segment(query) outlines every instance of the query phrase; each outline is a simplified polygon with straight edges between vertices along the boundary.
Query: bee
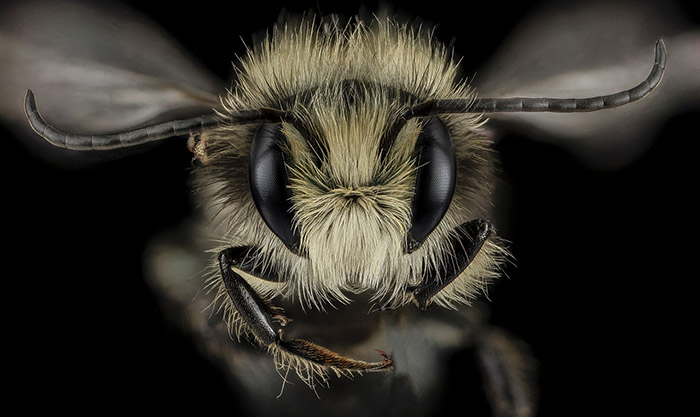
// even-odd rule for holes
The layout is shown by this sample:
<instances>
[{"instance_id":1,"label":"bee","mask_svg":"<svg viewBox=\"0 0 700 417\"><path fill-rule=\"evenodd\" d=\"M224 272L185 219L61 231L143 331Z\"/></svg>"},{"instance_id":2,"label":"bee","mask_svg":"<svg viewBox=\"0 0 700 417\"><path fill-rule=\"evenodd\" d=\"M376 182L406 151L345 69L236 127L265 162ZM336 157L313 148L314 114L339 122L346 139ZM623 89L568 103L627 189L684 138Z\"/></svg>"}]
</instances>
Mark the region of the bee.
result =
<instances>
[{"instance_id":1,"label":"bee","mask_svg":"<svg viewBox=\"0 0 700 417\"><path fill-rule=\"evenodd\" d=\"M343 307L358 299L384 313L469 304L498 276L509 255L504 241L498 237L489 215L493 178L493 150L483 132L485 114L505 112L588 112L618 107L646 97L660 82L665 68L665 46L658 40L649 76L630 90L588 98L487 98L478 96L467 83L458 81L458 66L446 48L426 31L385 18L352 21L347 24L310 17L275 27L271 35L249 50L238 66L233 87L213 105L214 112L108 134L69 134L47 123L39 112L41 99L26 91L25 114L33 130L54 146L81 151L114 150L185 135L194 159L196 191L210 224L212 247L207 286L213 293L213 307L223 312L226 330L240 340L246 339L266 351L285 379L291 370L313 388L315 381L327 381L329 374L386 373L399 366L391 345L380 350L377 360L359 359L316 341L313 331L299 337L287 335L305 324L303 313Z\"/></svg>"}]
</instances>

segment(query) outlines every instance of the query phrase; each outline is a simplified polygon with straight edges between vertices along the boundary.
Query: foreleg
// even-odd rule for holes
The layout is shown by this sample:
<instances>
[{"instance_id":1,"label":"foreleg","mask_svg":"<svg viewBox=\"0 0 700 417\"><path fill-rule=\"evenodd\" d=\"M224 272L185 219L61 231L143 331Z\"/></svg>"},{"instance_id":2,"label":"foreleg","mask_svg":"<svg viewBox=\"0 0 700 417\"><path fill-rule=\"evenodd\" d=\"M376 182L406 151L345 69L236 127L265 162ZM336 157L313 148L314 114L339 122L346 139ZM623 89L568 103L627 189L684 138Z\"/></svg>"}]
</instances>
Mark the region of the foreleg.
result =
<instances>
[{"instance_id":1,"label":"foreleg","mask_svg":"<svg viewBox=\"0 0 700 417\"><path fill-rule=\"evenodd\" d=\"M292 339L288 341L282 338L281 330L274 330L273 321L278 321L284 325L291 320L280 314L281 309L270 305L261 298L244 278L234 271L233 267L239 267L249 272L255 268L245 260L245 254L248 248L235 247L224 250L218 256L223 282L229 298L247 326L260 344L265 347L278 347L290 354L322 366L351 371L370 371L387 369L391 367L392 363L390 356L383 352L379 351L384 360L377 362L365 362L343 356L324 347L302 339ZM279 281L278 277L268 276L263 279Z\"/></svg>"},{"instance_id":2,"label":"foreleg","mask_svg":"<svg viewBox=\"0 0 700 417\"><path fill-rule=\"evenodd\" d=\"M483 219L478 219L463 224L457 230L457 235L452 239L452 243L455 253L455 258L450 262L443 262L438 269L429 272L418 286L410 288L420 308L425 309L430 299L453 281L465 270L476 256L485 242L491 234L493 230L491 223Z\"/></svg>"}]
</instances>

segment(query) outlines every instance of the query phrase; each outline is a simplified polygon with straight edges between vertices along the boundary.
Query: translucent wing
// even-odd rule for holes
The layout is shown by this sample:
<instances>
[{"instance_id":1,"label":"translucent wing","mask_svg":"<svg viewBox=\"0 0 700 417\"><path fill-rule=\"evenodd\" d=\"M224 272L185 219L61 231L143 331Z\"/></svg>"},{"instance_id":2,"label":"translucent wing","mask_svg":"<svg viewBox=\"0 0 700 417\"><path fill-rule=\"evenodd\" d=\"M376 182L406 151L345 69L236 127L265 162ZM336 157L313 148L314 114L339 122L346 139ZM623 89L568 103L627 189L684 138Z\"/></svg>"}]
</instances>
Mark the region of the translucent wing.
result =
<instances>
[{"instance_id":1,"label":"translucent wing","mask_svg":"<svg viewBox=\"0 0 700 417\"><path fill-rule=\"evenodd\" d=\"M201 66L170 37L150 20L134 11L109 3L90 4L78 1L56 2L34 1L11 2L0 6L0 94L0 118L19 130L18 135L35 151L64 162L90 157L55 149L29 130L23 108L24 95L29 87L35 92L43 113L57 126L76 133L104 133L169 119L189 117L209 112L219 104L218 95L225 85Z\"/></svg>"},{"instance_id":2,"label":"translucent wing","mask_svg":"<svg viewBox=\"0 0 700 417\"><path fill-rule=\"evenodd\" d=\"M646 76L656 39L662 38L667 45L668 58L664 77L657 90L641 101L610 111L573 114L556 114L548 113L528 114L518 113L490 115L490 126L497 132L514 131L544 140L554 141L593 164L608 167L624 164L637 156L645 149L665 120L685 109L700 107L700 30L690 25L671 2L595 2L578 2L572 6L555 3L532 11L513 31L487 64L479 70L473 83L479 96L584 97L610 93L631 87Z\"/></svg>"}]
</instances>

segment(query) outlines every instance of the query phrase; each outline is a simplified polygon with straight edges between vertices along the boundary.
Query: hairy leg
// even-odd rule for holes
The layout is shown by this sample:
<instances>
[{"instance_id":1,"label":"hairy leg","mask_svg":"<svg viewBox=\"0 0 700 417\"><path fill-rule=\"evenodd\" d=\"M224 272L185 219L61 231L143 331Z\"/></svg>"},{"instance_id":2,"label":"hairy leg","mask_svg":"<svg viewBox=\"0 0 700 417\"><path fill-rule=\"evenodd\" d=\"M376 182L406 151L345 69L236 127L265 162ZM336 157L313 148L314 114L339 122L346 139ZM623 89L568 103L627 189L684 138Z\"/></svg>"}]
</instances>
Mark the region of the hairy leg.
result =
<instances>
[{"instance_id":1,"label":"hairy leg","mask_svg":"<svg viewBox=\"0 0 700 417\"><path fill-rule=\"evenodd\" d=\"M324 347L302 339L283 340L281 330L274 330L273 321L277 321L284 325L291 320L282 315L279 308L272 306L261 298L250 285L247 281L231 268L235 267L251 273L254 269L254 265L246 262L245 255L249 248L237 247L224 250L218 256L223 282L228 294L229 298L258 342L265 347L275 346L292 355L319 365L341 370L354 371L372 371L388 369L392 366L391 357L386 353L379 351L384 360L377 362L365 362L343 356ZM263 279L280 282L279 277L267 276Z\"/></svg>"},{"instance_id":2,"label":"hairy leg","mask_svg":"<svg viewBox=\"0 0 700 417\"><path fill-rule=\"evenodd\" d=\"M484 243L492 233L493 229L491 223L483 219L478 219L462 224L457 230L457 235L453 238L452 245L455 249L455 258L454 262L446 262L437 270L432 271L425 276L420 284L415 287L409 288L413 293L419 307L425 310L430 299L448 285L467 268L482 247ZM458 249L463 247L463 251Z\"/></svg>"}]
</instances>

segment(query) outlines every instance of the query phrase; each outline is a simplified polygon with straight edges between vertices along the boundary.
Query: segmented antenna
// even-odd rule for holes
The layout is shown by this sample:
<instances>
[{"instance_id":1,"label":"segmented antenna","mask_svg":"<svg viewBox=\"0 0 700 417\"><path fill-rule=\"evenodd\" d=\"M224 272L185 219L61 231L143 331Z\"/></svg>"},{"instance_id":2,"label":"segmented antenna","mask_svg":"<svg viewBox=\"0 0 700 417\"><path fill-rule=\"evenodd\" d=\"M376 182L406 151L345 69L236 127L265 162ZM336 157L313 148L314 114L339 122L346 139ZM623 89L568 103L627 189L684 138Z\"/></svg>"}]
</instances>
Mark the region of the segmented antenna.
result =
<instances>
[{"instance_id":1,"label":"segmented antenna","mask_svg":"<svg viewBox=\"0 0 700 417\"><path fill-rule=\"evenodd\" d=\"M58 147L74 150L106 150L134 146L171 137L185 135L196 135L207 129L213 128L224 122L236 125L240 125L267 122L279 122L285 120L291 120L293 117L290 112L266 108L242 111L231 115L227 115L225 119L213 113L192 118L165 122L160 124L108 134L92 135L78 135L64 132L46 123L38 111L34 94L28 89L25 99L25 114L33 130L52 144Z\"/></svg>"},{"instance_id":2,"label":"segmented antenna","mask_svg":"<svg viewBox=\"0 0 700 417\"><path fill-rule=\"evenodd\" d=\"M437 114L450 113L481 113L504 112L560 112L564 113L577 112L589 112L618 107L639 100L651 92L659 83L663 77L666 61L666 49L663 40L659 39L655 45L655 57L653 66L647 78L633 88L612 94L586 98L533 98L523 97L501 98L478 98L474 100L462 99L434 100L424 102L408 108L404 116L406 120L415 117L424 117Z\"/></svg>"}]
</instances>

